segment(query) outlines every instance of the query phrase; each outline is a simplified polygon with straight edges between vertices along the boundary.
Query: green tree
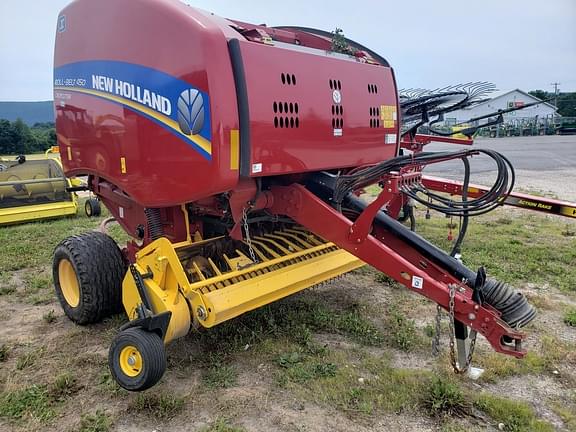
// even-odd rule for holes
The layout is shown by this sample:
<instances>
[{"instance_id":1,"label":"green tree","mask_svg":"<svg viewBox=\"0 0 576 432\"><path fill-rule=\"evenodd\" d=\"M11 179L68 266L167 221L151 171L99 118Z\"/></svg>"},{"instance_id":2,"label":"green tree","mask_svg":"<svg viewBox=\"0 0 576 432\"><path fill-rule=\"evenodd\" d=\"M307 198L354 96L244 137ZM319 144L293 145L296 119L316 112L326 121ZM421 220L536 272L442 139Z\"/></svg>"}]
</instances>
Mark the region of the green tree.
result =
<instances>
[{"instance_id":1,"label":"green tree","mask_svg":"<svg viewBox=\"0 0 576 432\"><path fill-rule=\"evenodd\" d=\"M554 93L541 90L534 90L527 93L542 100L546 100L553 105L557 102L558 114L567 117L576 117L576 92L570 92L560 93L555 97Z\"/></svg>"},{"instance_id":2,"label":"green tree","mask_svg":"<svg viewBox=\"0 0 576 432\"><path fill-rule=\"evenodd\" d=\"M37 123L31 128L19 119L13 122L4 119L0 119L0 155L6 155L21 154L43 152L50 147L56 144L56 135L53 123Z\"/></svg>"}]
</instances>

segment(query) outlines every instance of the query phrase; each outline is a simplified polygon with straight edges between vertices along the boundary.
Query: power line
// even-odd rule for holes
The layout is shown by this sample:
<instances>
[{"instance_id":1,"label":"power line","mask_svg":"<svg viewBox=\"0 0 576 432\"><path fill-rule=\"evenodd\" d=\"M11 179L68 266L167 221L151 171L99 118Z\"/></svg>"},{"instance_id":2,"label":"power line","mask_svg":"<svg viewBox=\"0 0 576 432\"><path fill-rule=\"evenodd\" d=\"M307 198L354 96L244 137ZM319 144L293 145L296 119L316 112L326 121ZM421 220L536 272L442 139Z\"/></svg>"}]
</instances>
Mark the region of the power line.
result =
<instances>
[{"instance_id":1,"label":"power line","mask_svg":"<svg viewBox=\"0 0 576 432\"><path fill-rule=\"evenodd\" d=\"M558 96L559 92L558 86L562 83L556 82L549 84L554 87L554 96L555 94L554 100L554 104L556 107L558 106L557 101Z\"/></svg>"}]
</instances>

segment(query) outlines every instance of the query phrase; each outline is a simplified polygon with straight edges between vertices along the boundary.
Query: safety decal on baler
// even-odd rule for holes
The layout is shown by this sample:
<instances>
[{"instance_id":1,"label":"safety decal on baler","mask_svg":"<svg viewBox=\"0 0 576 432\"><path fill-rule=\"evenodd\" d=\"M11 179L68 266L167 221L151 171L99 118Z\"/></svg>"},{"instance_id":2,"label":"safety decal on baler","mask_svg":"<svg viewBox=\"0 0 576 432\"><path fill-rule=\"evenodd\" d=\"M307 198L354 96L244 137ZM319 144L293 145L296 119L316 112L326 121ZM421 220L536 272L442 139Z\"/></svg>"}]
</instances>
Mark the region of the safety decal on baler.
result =
<instances>
[{"instance_id":1,"label":"safety decal on baler","mask_svg":"<svg viewBox=\"0 0 576 432\"><path fill-rule=\"evenodd\" d=\"M76 92L101 98L121 105L148 118L191 145L207 159L211 159L211 130L209 97L207 93L195 88L188 83L158 70L135 64L116 61L84 61L61 66L54 69L54 87L56 104L60 98L62 104L67 98L62 96L61 92Z\"/></svg>"}]
</instances>

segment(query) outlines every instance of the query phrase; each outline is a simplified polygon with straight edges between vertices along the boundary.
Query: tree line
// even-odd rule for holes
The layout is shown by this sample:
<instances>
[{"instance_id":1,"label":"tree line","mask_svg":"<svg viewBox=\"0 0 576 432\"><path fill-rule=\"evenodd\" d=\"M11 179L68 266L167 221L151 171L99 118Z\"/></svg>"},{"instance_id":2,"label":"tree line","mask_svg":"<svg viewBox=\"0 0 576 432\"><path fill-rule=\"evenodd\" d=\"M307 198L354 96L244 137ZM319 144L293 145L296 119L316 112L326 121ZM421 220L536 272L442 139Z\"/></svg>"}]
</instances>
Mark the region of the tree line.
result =
<instances>
[{"instance_id":1,"label":"tree line","mask_svg":"<svg viewBox=\"0 0 576 432\"><path fill-rule=\"evenodd\" d=\"M545 100L552 105L556 105L558 109L558 114L565 117L576 117L576 92L561 92L556 95L552 92L548 92L543 90L534 90L527 93L542 100Z\"/></svg>"},{"instance_id":2,"label":"tree line","mask_svg":"<svg viewBox=\"0 0 576 432\"><path fill-rule=\"evenodd\" d=\"M30 127L20 119L18 119L12 122L4 119L0 119L0 155L28 154L33 153L43 152L52 146L56 146L56 135L54 123L50 122L42 123L36 123Z\"/></svg>"}]
</instances>

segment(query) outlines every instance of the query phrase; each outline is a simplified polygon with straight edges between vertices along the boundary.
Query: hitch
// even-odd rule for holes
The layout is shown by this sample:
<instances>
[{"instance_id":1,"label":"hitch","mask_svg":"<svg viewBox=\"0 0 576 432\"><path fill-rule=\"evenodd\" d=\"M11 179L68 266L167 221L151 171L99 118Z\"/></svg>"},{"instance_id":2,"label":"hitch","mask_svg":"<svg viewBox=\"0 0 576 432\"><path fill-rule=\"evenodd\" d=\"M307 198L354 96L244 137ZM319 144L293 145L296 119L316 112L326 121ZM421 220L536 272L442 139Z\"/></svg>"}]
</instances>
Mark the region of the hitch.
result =
<instances>
[{"instance_id":1,"label":"hitch","mask_svg":"<svg viewBox=\"0 0 576 432\"><path fill-rule=\"evenodd\" d=\"M298 184L272 187L273 205L268 209L272 214L288 216L307 228L339 246L413 291L430 299L446 310L452 310L455 321L483 335L497 352L520 358L526 355L521 343L525 336L501 318L501 312L487 303L481 304L473 299L474 288L461 282L475 284L477 279L482 286L483 271L479 271L479 277L456 260L407 229L382 211L378 212L373 222L372 231L360 242L349 234L354 231L354 222L327 204L331 199L330 182L322 177L317 188L310 187L315 193ZM360 211L357 221L367 218L363 212L372 215L375 209L352 195L348 195L345 206L355 211ZM512 317L516 325L523 325L533 319L536 311L522 298L525 303L516 305L516 310L522 312ZM492 292L511 288L497 282L489 283ZM465 340L464 331L458 329L458 340ZM459 286L454 291L451 301L451 286ZM466 352L460 347L463 357Z\"/></svg>"}]
</instances>

